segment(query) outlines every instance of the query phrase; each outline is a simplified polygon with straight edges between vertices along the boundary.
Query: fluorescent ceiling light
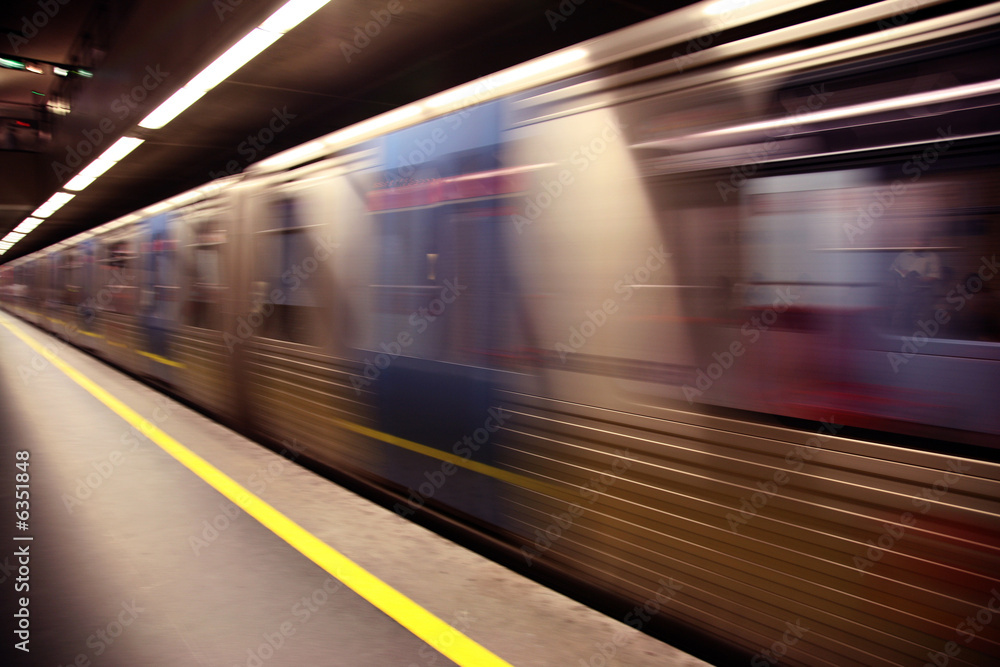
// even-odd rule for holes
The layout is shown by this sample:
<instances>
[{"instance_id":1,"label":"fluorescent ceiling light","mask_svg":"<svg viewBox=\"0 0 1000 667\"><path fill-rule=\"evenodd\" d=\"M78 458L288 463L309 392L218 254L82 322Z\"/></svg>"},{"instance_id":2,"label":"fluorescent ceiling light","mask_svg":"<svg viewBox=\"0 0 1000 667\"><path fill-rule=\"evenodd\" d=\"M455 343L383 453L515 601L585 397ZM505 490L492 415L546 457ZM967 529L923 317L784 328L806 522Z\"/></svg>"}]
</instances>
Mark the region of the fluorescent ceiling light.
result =
<instances>
[{"instance_id":1,"label":"fluorescent ceiling light","mask_svg":"<svg viewBox=\"0 0 1000 667\"><path fill-rule=\"evenodd\" d=\"M77 192L83 190L95 181L97 176L86 176L81 174L74 177L62 187L66 190Z\"/></svg>"},{"instance_id":2,"label":"fluorescent ceiling light","mask_svg":"<svg viewBox=\"0 0 1000 667\"><path fill-rule=\"evenodd\" d=\"M703 13L710 16L714 16L722 14L727 14L739 10L744 9L760 1L761 0L719 0L708 5L703 8Z\"/></svg>"},{"instance_id":3,"label":"fluorescent ceiling light","mask_svg":"<svg viewBox=\"0 0 1000 667\"><path fill-rule=\"evenodd\" d=\"M96 159L114 162L119 161L128 155L136 148L144 142L143 139L128 137L122 137Z\"/></svg>"},{"instance_id":4,"label":"fluorescent ceiling light","mask_svg":"<svg viewBox=\"0 0 1000 667\"><path fill-rule=\"evenodd\" d=\"M184 87L179 90L140 122L138 126L149 129L160 129L204 95L204 91L197 91Z\"/></svg>"},{"instance_id":5,"label":"fluorescent ceiling light","mask_svg":"<svg viewBox=\"0 0 1000 667\"><path fill-rule=\"evenodd\" d=\"M48 218L77 195L69 193L55 193L42 205L32 213L32 217L41 218Z\"/></svg>"},{"instance_id":6,"label":"fluorescent ceiling light","mask_svg":"<svg viewBox=\"0 0 1000 667\"><path fill-rule=\"evenodd\" d=\"M329 2L329 0L290 0L273 14L258 27L263 30L284 34L288 32Z\"/></svg>"},{"instance_id":7,"label":"fluorescent ceiling light","mask_svg":"<svg viewBox=\"0 0 1000 667\"><path fill-rule=\"evenodd\" d=\"M123 137L116 142L71 180L62 187L66 190L80 191L88 187L91 183L144 142L143 138Z\"/></svg>"},{"instance_id":8,"label":"fluorescent ceiling light","mask_svg":"<svg viewBox=\"0 0 1000 667\"><path fill-rule=\"evenodd\" d=\"M190 81L183 87L198 91L207 92L216 86L280 38L282 34L263 30L257 27L218 58Z\"/></svg>"},{"instance_id":9,"label":"fluorescent ceiling light","mask_svg":"<svg viewBox=\"0 0 1000 667\"><path fill-rule=\"evenodd\" d=\"M5 242L17 243L19 241L24 238L25 234L20 233L11 231L2 239Z\"/></svg>"},{"instance_id":10,"label":"fluorescent ceiling light","mask_svg":"<svg viewBox=\"0 0 1000 667\"><path fill-rule=\"evenodd\" d=\"M13 231L26 234L33 230L43 222L42 219L31 217L27 217L21 224L16 227Z\"/></svg>"},{"instance_id":11,"label":"fluorescent ceiling light","mask_svg":"<svg viewBox=\"0 0 1000 667\"><path fill-rule=\"evenodd\" d=\"M297 25L329 2L329 0L290 0L267 19L214 61L141 121L138 126L149 129L160 129L195 102L204 94L222 82Z\"/></svg>"},{"instance_id":12,"label":"fluorescent ceiling light","mask_svg":"<svg viewBox=\"0 0 1000 667\"><path fill-rule=\"evenodd\" d=\"M118 162L98 158L93 161L83 170L77 176L77 178L88 179L92 180L99 177ZM67 189L74 189L67 187L63 186Z\"/></svg>"}]
</instances>

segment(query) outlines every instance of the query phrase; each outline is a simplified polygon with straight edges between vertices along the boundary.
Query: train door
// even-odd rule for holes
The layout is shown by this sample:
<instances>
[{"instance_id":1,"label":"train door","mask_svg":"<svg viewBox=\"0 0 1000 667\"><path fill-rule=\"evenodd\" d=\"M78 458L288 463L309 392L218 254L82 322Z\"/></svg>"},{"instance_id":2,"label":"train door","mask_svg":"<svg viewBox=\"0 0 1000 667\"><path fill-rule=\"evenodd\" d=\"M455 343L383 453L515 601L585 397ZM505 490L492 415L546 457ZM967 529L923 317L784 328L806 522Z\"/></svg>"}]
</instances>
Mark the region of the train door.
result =
<instances>
[{"instance_id":1,"label":"train door","mask_svg":"<svg viewBox=\"0 0 1000 667\"><path fill-rule=\"evenodd\" d=\"M308 449L312 455L333 465L370 469L374 453L357 443L341 426L344 422L371 426L365 407L351 389L349 380L357 369L345 352L345 333L350 327L351 316L344 290L343 265L356 261L341 244L346 211L363 211L363 191L352 182L365 159L349 155L325 167L287 181L258 182L245 191L245 209L249 223L239 254L251 268L245 276L248 289L232 330L224 334L224 346L237 362L244 410L250 428L287 446Z\"/></svg>"},{"instance_id":2,"label":"train door","mask_svg":"<svg viewBox=\"0 0 1000 667\"><path fill-rule=\"evenodd\" d=\"M183 373L179 374L179 390L198 404L230 417L235 416L235 402L237 397L232 390L232 356L223 343L223 328L230 312L231 221L227 199L217 198L198 203L179 213L177 223L178 259L181 284L179 291L179 306L180 318L175 332L177 345L175 360L184 365Z\"/></svg>"},{"instance_id":3,"label":"train door","mask_svg":"<svg viewBox=\"0 0 1000 667\"><path fill-rule=\"evenodd\" d=\"M76 307L76 340L78 344L88 348L95 349L99 344L100 337L96 329L96 296L95 261L97 250L97 241L91 238L81 242L78 246L79 277L80 291L79 297Z\"/></svg>"},{"instance_id":4,"label":"train door","mask_svg":"<svg viewBox=\"0 0 1000 667\"><path fill-rule=\"evenodd\" d=\"M168 383L172 383L174 369L182 366L173 356L171 346L179 315L179 279L176 255L177 245L174 213L163 213L140 224L140 249L141 261L139 319L143 334L144 347L136 352L147 359L146 370L150 375Z\"/></svg>"},{"instance_id":5,"label":"train door","mask_svg":"<svg viewBox=\"0 0 1000 667\"><path fill-rule=\"evenodd\" d=\"M502 103L480 106L388 135L382 142L382 177L368 198L376 270L370 290L371 335L360 352L364 361L363 375L353 380L357 388L373 393L379 431L488 465L494 461L492 437L484 437L496 414L498 373L493 370L505 347L502 324L508 314L512 278L502 231L510 215L504 215L507 197L521 188L517 171L503 168L500 136ZM441 480L441 460L389 447L386 476L409 491L494 522L496 507L493 478L461 470L444 484L428 486L430 479Z\"/></svg>"}]
</instances>

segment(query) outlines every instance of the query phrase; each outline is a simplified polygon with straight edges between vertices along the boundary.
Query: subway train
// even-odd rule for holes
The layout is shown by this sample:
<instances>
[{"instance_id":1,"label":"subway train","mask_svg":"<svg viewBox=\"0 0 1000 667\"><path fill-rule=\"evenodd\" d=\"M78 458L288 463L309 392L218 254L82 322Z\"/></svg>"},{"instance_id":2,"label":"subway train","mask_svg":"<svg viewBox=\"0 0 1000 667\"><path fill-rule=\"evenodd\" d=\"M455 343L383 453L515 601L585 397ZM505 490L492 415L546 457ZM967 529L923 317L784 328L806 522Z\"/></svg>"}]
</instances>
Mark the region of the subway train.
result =
<instances>
[{"instance_id":1,"label":"subway train","mask_svg":"<svg viewBox=\"0 0 1000 667\"><path fill-rule=\"evenodd\" d=\"M292 443L312 459L386 492L404 517L431 513L507 546L526 571L547 569L622 604L624 623L649 631L662 624L727 648L755 665L980 665L1000 662L1000 265L1000 3L919 0L866 3L738 0L695 4L374 117L0 267L3 308L267 441ZM612 660L615 646L595 640L594 665Z\"/></svg>"}]
</instances>

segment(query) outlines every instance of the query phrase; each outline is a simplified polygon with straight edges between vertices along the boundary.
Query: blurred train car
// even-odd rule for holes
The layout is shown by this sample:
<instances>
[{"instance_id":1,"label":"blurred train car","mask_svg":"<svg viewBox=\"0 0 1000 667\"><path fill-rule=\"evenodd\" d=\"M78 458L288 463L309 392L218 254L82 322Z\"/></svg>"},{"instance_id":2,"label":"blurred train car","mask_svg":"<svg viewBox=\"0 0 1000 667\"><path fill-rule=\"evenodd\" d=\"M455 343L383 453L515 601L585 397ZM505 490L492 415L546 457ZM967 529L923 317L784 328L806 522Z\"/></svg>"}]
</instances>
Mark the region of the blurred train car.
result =
<instances>
[{"instance_id":1,"label":"blurred train car","mask_svg":"<svg viewBox=\"0 0 1000 667\"><path fill-rule=\"evenodd\" d=\"M529 568L542 564L639 609L624 620L643 629L666 619L750 656L752 664L980 665L1000 661L1000 502L1000 307L1000 188L999 2L756 2L700 3L388 113L254 165L244 174L205 186L0 267L4 307L266 439L297 443L311 456L397 494L401 515L429 509L514 545Z\"/></svg>"}]
</instances>

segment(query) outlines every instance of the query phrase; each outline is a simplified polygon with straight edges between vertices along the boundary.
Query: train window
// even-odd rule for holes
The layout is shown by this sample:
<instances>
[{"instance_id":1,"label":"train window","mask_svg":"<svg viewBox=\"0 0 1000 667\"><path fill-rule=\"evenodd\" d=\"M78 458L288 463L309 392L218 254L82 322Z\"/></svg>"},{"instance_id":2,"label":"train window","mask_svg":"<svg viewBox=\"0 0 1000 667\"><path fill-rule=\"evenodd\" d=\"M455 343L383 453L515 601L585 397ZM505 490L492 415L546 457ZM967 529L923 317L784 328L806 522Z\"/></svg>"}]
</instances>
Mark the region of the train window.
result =
<instances>
[{"instance_id":1,"label":"train window","mask_svg":"<svg viewBox=\"0 0 1000 667\"><path fill-rule=\"evenodd\" d=\"M884 180L876 169L772 177L761 179L747 187L744 293L745 306L760 307L754 293L765 294L776 286L794 290L797 311L840 315L846 321L888 336L921 339L1000 342L1000 290L994 280L999 270L994 255L1000 248L1000 199L990 186L997 174L967 170L903 179ZM886 173L898 176L899 166L892 166Z\"/></svg>"},{"instance_id":2,"label":"train window","mask_svg":"<svg viewBox=\"0 0 1000 667\"><path fill-rule=\"evenodd\" d=\"M940 340L1000 342L1000 288L996 256L1000 248L1000 199L991 184L996 182L996 173L963 172L913 184L896 214L887 214L879 229L873 223L868 230L872 232L871 247L882 273L882 330L891 335L919 338L921 334Z\"/></svg>"},{"instance_id":3,"label":"train window","mask_svg":"<svg viewBox=\"0 0 1000 667\"><path fill-rule=\"evenodd\" d=\"M320 265L316 255L317 244L311 237L311 229L303 226L303 217L300 210L302 200L285 197L267 203L263 230L258 232L257 243L259 278L254 287L255 308L263 308L262 313L271 312L264 319L261 334L266 337L316 346L321 343L323 332L319 305L320 301L321 279L315 276Z\"/></svg>"},{"instance_id":4,"label":"train window","mask_svg":"<svg viewBox=\"0 0 1000 667\"><path fill-rule=\"evenodd\" d=\"M173 215L156 216L142 226L149 229L149 239L140 245L143 256L143 274L142 305L144 313L159 320L175 322L179 315L178 310L179 274L176 254L177 242L173 237L175 224Z\"/></svg>"},{"instance_id":5,"label":"train window","mask_svg":"<svg viewBox=\"0 0 1000 667\"><path fill-rule=\"evenodd\" d=\"M83 269L83 259L77 250L68 250L58 259L58 279L55 286L56 290L54 294L55 299L60 303L73 306L77 305L82 295Z\"/></svg>"},{"instance_id":6,"label":"train window","mask_svg":"<svg viewBox=\"0 0 1000 667\"><path fill-rule=\"evenodd\" d=\"M196 225L195 241L190 247L190 262L188 266L188 278L190 286L187 308L187 323L195 327L209 329L219 329L221 325L221 314L219 308L221 296L225 289L222 264L222 250L226 242L226 231L217 229L211 220Z\"/></svg>"},{"instance_id":7,"label":"train window","mask_svg":"<svg viewBox=\"0 0 1000 667\"><path fill-rule=\"evenodd\" d=\"M112 240L104 243L98 260L99 268L98 283L102 287L95 297L99 307L117 313L132 313L134 295L136 287L135 266L137 255L131 248L127 240Z\"/></svg>"}]
</instances>

